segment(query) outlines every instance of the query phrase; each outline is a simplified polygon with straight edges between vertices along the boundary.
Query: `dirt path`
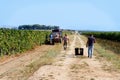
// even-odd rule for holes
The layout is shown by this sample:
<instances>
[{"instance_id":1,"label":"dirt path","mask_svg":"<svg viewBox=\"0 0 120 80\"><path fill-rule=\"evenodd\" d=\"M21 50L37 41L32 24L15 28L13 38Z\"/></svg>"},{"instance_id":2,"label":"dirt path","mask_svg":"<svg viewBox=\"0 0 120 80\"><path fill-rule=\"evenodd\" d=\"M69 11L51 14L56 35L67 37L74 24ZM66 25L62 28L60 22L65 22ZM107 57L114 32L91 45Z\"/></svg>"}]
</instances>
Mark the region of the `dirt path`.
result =
<instances>
[{"instance_id":1,"label":"dirt path","mask_svg":"<svg viewBox=\"0 0 120 80\"><path fill-rule=\"evenodd\" d=\"M75 35L73 40L70 45L67 51L62 50L61 52L62 54L57 57L56 62L51 65L47 65L39 68L39 70L34 73L33 76L32 76L27 80L120 80L120 73L114 72L116 71L111 71L111 72L103 70L103 68L101 68L105 65L97 59L95 57L97 56L93 56L93 58L91 58L91 59L87 57L87 47L86 49L84 41L80 38L80 36L79 35ZM75 56L74 53L74 48L78 46L84 48L84 56ZM77 45L80 44L82 45Z\"/></svg>"},{"instance_id":2,"label":"dirt path","mask_svg":"<svg viewBox=\"0 0 120 80\"><path fill-rule=\"evenodd\" d=\"M37 47L33 50L29 51L24 54L23 54L18 57L14 57L7 60L1 63L0 64L0 80L14 80L12 79L17 80L21 80L19 79L18 78L19 75L21 79L22 75L20 74L23 73L24 68L32 62L36 60L41 56L44 55L44 54L49 47L49 49L53 48L53 46L43 45L44 46L39 46Z\"/></svg>"},{"instance_id":3,"label":"dirt path","mask_svg":"<svg viewBox=\"0 0 120 80\"><path fill-rule=\"evenodd\" d=\"M74 39L71 45L69 46L70 50L66 52L64 51L60 51L64 54L60 55L57 59L57 62L52 64L53 65L47 65L42 67L36 72L35 72L33 76L28 79L31 80L70 80L70 78L68 74L70 70L69 66L73 61L74 63L74 57L72 60L72 58L74 55L74 53L72 49L74 48L75 44L76 37L74 35Z\"/></svg>"}]
</instances>

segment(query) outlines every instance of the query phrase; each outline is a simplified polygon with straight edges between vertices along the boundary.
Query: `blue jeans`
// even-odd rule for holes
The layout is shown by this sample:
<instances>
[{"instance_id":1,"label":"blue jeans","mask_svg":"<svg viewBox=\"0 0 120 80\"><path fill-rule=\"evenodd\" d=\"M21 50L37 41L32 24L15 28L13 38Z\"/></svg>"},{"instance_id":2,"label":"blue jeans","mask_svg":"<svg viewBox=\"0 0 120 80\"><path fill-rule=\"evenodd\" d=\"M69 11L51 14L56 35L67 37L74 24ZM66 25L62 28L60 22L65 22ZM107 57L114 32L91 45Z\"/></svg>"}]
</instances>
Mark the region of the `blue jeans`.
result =
<instances>
[{"instance_id":1,"label":"blue jeans","mask_svg":"<svg viewBox=\"0 0 120 80\"><path fill-rule=\"evenodd\" d=\"M93 50L94 46L88 46L88 57L91 58L92 58L93 52Z\"/></svg>"}]
</instances>

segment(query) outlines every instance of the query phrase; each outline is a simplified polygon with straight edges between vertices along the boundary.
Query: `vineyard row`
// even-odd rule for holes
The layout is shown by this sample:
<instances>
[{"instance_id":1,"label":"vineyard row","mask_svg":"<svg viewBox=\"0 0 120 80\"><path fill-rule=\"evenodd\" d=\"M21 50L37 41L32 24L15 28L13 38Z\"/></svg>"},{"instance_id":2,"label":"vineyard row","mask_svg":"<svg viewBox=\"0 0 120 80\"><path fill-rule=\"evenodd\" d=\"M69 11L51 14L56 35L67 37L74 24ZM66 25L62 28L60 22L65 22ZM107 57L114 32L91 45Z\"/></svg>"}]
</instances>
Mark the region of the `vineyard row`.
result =
<instances>
[{"instance_id":1,"label":"vineyard row","mask_svg":"<svg viewBox=\"0 0 120 80\"><path fill-rule=\"evenodd\" d=\"M16 30L4 29L0 29L0 56L5 55L9 55L14 54L21 53L25 51L33 48L38 45L44 44L46 39L48 39L48 35L50 34L50 31L41 31L25 30Z\"/></svg>"},{"instance_id":2,"label":"vineyard row","mask_svg":"<svg viewBox=\"0 0 120 80\"><path fill-rule=\"evenodd\" d=\"M120 32L83 32L84 35L87 35L92 34L97 38L105 39L114 41L119 42L120 42Z\"/></svg>"}]
</instances>

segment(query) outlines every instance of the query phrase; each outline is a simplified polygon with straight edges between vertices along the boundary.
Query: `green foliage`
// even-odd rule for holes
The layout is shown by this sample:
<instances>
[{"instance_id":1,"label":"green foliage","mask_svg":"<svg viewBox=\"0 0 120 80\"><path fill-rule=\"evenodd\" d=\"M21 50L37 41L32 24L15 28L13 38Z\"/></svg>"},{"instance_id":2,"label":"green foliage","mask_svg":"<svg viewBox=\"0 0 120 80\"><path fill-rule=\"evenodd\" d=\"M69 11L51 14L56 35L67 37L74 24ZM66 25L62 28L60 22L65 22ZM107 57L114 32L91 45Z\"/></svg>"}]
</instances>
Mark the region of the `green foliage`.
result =
<instances>
[{"instance_id":1,"label":"green foliage","mask_svg":"<svg viewBox=\"0 0 120 80\"><path fill-rule=\"evenodd\" d=\"M19 53L21 53L25 51L33 48L38 45L44 44L44 43L46 39L46 35L48 35L51 33L48 31L39 31L25 30L16 30L4 29L0 29L0 53L1 57L3 55L9 55Z\"/></svg>"},{"instance_id":2,"label":"green foliage","mask_svg":"<svg viewBox=\"0 0 120 80\"><path fill-rule=\"evenodd\" d=\"M120 42L120 32L85 32L82 34L89 36L87 35L92 34L97 38L105 39L114 41L119 42Z\"/></svg>"},{"instance_id":3,"label":"green foliage","mask_svg":"<svg viewBox=\"0 0 120 80\"><path fill-rule=\"evenodd\" d=\"M95 36L96 40L96 42L98 42L103 48L108 49L115 52L115 53L119 54L120 52L120 32L85 32L87 33L84 32L83 34L88 36L89 34L93 34Z\"/></svg>"},{"instance_id":4,"label":"green foliage","mask_svg":"<svg viewBox=\"0 0 120 80\"><path fill-rule=\"evenodd\" d=\"M49 26L43 25L35 24L33 25L21 25L17 28L20 30L49 30L59 28L59 26Z\"/></svg>"},{"instance_id":5,"label":"green foliage","mask_svg":"<svg viewBox=\"0 0 120 80\"><path fill-rule=\"evenodd\" d=\"M113 51L118 54L120 53L120 43L118 42L116 42L108 40L100 39L96 39L96 40L103 48Z\"/></svg>"}]
</instances>

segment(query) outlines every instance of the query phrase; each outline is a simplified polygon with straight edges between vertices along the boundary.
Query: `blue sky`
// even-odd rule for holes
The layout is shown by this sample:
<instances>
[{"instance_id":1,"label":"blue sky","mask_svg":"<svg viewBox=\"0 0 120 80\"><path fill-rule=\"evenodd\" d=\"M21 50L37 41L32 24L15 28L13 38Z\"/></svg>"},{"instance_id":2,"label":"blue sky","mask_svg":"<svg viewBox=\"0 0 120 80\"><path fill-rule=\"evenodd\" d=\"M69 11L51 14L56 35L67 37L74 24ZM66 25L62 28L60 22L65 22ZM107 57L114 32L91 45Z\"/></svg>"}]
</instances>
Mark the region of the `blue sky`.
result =
<instances>
[{"instance_id":1,"label":"blue sky","mask_svg":"<svg viewBox=\"0 0 120 80\"><path fill-rule=\"evenodd\" d=\"M13 26L17 26L27 24L32 24L57 25L64 29L84 30L90 30L109 31L120 31L120 27L119 29L120 23L120 5L120 0L1 0L0 3L0 26L10 27Z\"/></svg>"}]
</instances>

